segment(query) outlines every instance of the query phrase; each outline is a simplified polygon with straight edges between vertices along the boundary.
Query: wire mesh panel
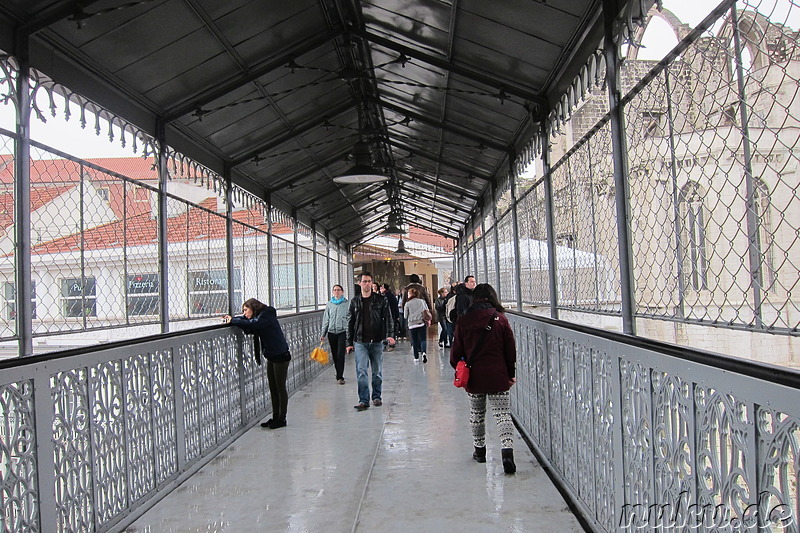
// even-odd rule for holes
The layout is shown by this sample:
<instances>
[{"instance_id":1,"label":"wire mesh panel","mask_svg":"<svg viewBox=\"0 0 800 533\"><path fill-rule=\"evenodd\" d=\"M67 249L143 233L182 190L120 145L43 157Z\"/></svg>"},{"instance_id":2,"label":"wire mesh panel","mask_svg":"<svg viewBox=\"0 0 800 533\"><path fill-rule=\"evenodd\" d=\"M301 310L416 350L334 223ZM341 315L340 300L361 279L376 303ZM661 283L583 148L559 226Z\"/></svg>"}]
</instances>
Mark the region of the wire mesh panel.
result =
<instances>
[{"instance_id":1,"label":"wire mesh panel","mask_svg":"<svg viewBox=\"0 0 800 533\"><path fill-rule=\"evenodd\" d=\"M638 311L641 315L777 331L796 331L800 320L800 304L792 295L798 288L800 209L797 178L800 98L797 93L800 78L796 66L800 55L795 32L783 23L798 20L800 7L784 2L737 2L735 15L731 13L640 89L626 107L631 164L633 223L658 238L639 240L635 252Z\"/></svg>"},{"instance_id":2,"label":"wire mesh panel","mask_svg":"<svg viewBox=\"0 0 800 533\"><path fill-rule=\"evenodd\" d=\"M264 303L269 303L269 288L270 284L269 271L268 227L266 219L266 205L256 199L248 198L246 202L246 207L234 211L233 232L233 260L235 271L241 272L241 291L243 300L255 298ZM238 313L238 308L234 307L233 311Z\"/></svg>"},{"instance_id":3,"label":"wire mesh panel","mask_svg":"<svg viewBox=\"0 0 800 533\"><path fill-rule=\"evenodd\" d=\"M502 302L506 305L515 306L517 295L517 285L518 277L516 273L516 266L515 262L516 248L513 234L512 219L512 213L509 212L499 220L498 227L499 270L500 284L498 291Z\"/></svg>"},{"instance_id":4,"label":"wire mesh panel","mask_svg":"<svg viewBox=\"0 0 800 533\"><path fill-rule=\"evenodd\" d=\"M533 187L528 194L521 198L517 206L519 234L518 249L520 260L520 270L519 278L521 285L523 306L545 306L550 305L549 265L547 250L547 234L545 224L545 214L544 187L541 181L537 186Z\"/></svg>"},{"instance_id":5,"label":"wire mesh panel","mask_svg":"<svg viewBox=\"0 0 800 533\"><path fill-rule=\"evenodd\" d=\"M607 124L597 130L579 147L553 168L552 177L553 192L556 266L558 273L558 302L560 307L597 312L618 313L620 309L617 232L613 184L613 167L610 131Z\"/></svg>"},{"instance_id":6,"label":"wire mesh panel","mask_svg":"<svg viewBox=\"0 0 800 533\"><path fill-rule=\"evenodd\" d=\"M486 248L486 255L487 259L485 277L481 279L483 283L488 283L494 287L497 286L497 268L496 261L497 243L496 243L494 227L487 228L487 232L483 240Z\"/></svg>"},{"instance_id":7,"label":"wire mesh panel","mask_svg":"<svg viewBox=\"0 0 800 533\"><path fill-rule=\"evenodd\" d=\"M317 252L315 255L317 278L316 276L317 298L317 307L325 305L330 290L328 276L328 255L323 247L322 253ZM316 249L320 250L319 247Z\"/></svg>"},{"instance_id":8,"label":"wire mesh panel","mask_svg":"<svg viewBox=\"0 0 800 533\"><path fill-rule=\"evenodd\" d=\"M297 243L298 248L297 261L299 296L298 306L300 310L307 310L314 309L316 306L314 291L314 285L316 281L314 274L315 261L314 257L312 233L311 229L301 223L296 223Z\"/></svg>"},{"instance_id":9,"label":"wire mesh panel","mask_svg":"<svg viewBox=\"0 0 800 533\"><path fill-rule=\"evenodd\" d=\"M5 163L12 158L8 155L1 155L2 167L0 171L0 181L5 185L0 193L0 227L4 228L5 234L0 241L0 283L2 283L2 309L0 309L0 339L9 339L15 337L16 333L17 296L16 291L16 265L14 252L16 244L15 192L13 186L15 179L13 171L14 166ZM14 142L13 137L0 133L0 154L13 154Z\"/></svg>"}]
</instances>

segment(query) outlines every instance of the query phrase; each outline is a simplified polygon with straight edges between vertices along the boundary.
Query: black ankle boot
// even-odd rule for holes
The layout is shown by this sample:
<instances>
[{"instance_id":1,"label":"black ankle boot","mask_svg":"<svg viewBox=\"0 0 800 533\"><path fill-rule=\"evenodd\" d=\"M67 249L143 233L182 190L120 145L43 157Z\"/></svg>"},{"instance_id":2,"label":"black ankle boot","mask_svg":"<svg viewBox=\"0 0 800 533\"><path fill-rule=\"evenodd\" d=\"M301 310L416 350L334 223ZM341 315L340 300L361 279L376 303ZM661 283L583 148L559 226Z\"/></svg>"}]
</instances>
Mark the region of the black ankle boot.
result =
<instances>
[{"instance_id":1,"label":"black ankle boot","mask_svg":"<svg viewBox=\"0 0 800 533\"><path fill-rule=\"evenodd\" d=\"M516 471L516 466L514 460L513 453L513 449L509 448L505 448L501 450L503 467L506 474L514 474Z\"/></svg>"},{"instance_id":2,"label":"black ankle boot","mask_svg":"<svg viewBox=\"0 0 800 533\"><path fill-rule=\"evenodd\" d=\"M474 447L474 451L472 456L475 461L479 463L486 463L486 446L483 447Z\"/></svg>"}]
</instances>

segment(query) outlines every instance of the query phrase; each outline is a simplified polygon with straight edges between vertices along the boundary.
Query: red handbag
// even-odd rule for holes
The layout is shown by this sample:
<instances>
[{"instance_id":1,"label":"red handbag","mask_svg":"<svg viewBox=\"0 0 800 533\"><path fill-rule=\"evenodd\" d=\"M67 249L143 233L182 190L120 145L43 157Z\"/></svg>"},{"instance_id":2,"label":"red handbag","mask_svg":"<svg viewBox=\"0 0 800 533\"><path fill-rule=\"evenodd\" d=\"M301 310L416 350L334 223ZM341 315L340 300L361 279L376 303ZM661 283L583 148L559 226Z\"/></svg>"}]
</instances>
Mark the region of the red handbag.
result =
<instances>
[{"instance_id":1,"label":"red handbag","mask_svg":"<svg viewBox=\"0 0 800 533\"><path fill-rule=\"evenodd\" d=\"M458 362L455 369L454 381L453 383L455 387L463 388L468 384L470 371L470 367L463 357ZM497 311L495 311L489 320L486 327L482 330L480 338L473 351L470 358L473 362L476 356L486 337L486 333L492 329L492 322L497 318Z\"/></svg>"},{"instance_id":2,"label":"red handbag","mask_svg":"<svg viewBox=\"0 0 800 533\"><path fill-rule=\"evenodd\" d=\"M468 382L470 369L467 365L465 360L461 359L457 364L455 371L454 381L453 383L455 387L461 388L466 386Z\"/></svg>"}]
</instances>

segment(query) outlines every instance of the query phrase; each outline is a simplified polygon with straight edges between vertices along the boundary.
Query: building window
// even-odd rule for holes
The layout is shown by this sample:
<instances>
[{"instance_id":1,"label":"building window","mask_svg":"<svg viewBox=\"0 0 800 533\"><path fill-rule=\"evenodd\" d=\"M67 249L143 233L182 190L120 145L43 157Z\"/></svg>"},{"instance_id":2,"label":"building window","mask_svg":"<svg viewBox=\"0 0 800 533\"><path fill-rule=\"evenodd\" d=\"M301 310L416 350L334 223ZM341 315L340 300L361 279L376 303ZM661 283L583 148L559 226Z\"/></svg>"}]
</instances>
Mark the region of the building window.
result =
<instances>
[{"instance_id":1,"label":"building window","mask_svg":"<svg viewBox=\"0 0 800 533\"><path fill-rule=\"evenodd\" d=\"M127 275L127 308L128 316L141 315L158 315L160 311L159 284L160 280L158 274L151 274Z\"/></svg>"},{"instance_id":2,"label":"building window","mask_svg":"<svg viewBox=\"0 0 800 533\"><path fill-rule=\"evenodd\" d=\"M61 280L61 294L63 305L63 313L65 317L73 317L96 316L96 282L94 277L85 277L83 278L69 278Z\"/></svg>"},{"instance_id":3,"label":"building window","mask_svg":"<svg viewBox=\"0 0 800 533\"><path fill-rule=\"evenodd\" d=\"M776 286L777 274L775 270L774 255L774 237L772 229L770 192L766 184L759 179L755 179L753 206L754 209L757 227L757 245L760 256L759 283L764 290L775 292Z\"/></svg>"},{"instance_id":4,"label":"building window","mask_svg":"<svg viewBox=\"0 0 800 533\"><path fill-rule=\"evenodd\" d=\"M16 300L16 288L14 282L4 282L3 293L5 301L6 317L7 320L15 320L17 315ZM32 318L36 320L36 281L31 281L31 300Z\"/></svg>"},{"instance_id":5,"label":"building window","mask_svg":"<svg viewBox=\"0 0 800 533\"><path fill-rule=\"evenodd\" d=\"M228 312L228 285L227 270L212 270L208 271L197 271L189 272L188 294L190 306L189 310L190 316L204 316L224 314ZM234 272L234 285L233 289L234 299L234 311L238 310L243 302L241 290L241 275L237 268Z\"/></svg>"},{"instance_id":6,"label":"building window","mask_svg":"<svg viewBox=\"0 0 800 533\"><path fill-rule=\"evenodd\" d=\"M684 277L687 283L687 287L695 290L708 289L707 280L707 267L705 216L703 202L704 190L697 184L691 181L683 187L679 199L679 212L683 225L681 236L683 251L682 263Z\"/></svg>"}]
</instances>

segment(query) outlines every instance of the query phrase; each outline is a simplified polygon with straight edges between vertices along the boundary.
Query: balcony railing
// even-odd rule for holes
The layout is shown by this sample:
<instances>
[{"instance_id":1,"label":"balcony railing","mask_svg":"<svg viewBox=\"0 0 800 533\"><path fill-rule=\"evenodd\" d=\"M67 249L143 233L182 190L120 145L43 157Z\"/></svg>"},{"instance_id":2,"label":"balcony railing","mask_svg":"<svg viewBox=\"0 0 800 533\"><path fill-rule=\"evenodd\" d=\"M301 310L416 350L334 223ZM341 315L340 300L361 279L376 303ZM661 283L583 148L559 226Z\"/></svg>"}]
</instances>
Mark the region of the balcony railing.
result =
<instances>
[{"instance_id":1,"label":"balcony railing","mask_svg":"<svg viewBox=\"0 0 800 533\"><path fill-rule=\"evenodd\" d=\"M122 529L177 486L264 417L271 410L265 366L258 366L252 354L252 338L234 327L214 326L207 328L62 353L2 362L0 382L0 501L2 531L102 531ZM280 318L293 357L287 383L290 395L325 369L307 356L318 340L321 311Z\"/></svg>"},{"instance_id":2,"label":"balcony railing","mask_svg":"<svg viewBox=\"0 0 800 533\"><path fill-rule=\"evenodd\" d=\"M798 531L798 472L800 468L800 372L587 328L514 314L510 316L518 345L517 386L512 388L512 406L515 418L552 477L594 531Z\"/></svg>"}]
</instances>

